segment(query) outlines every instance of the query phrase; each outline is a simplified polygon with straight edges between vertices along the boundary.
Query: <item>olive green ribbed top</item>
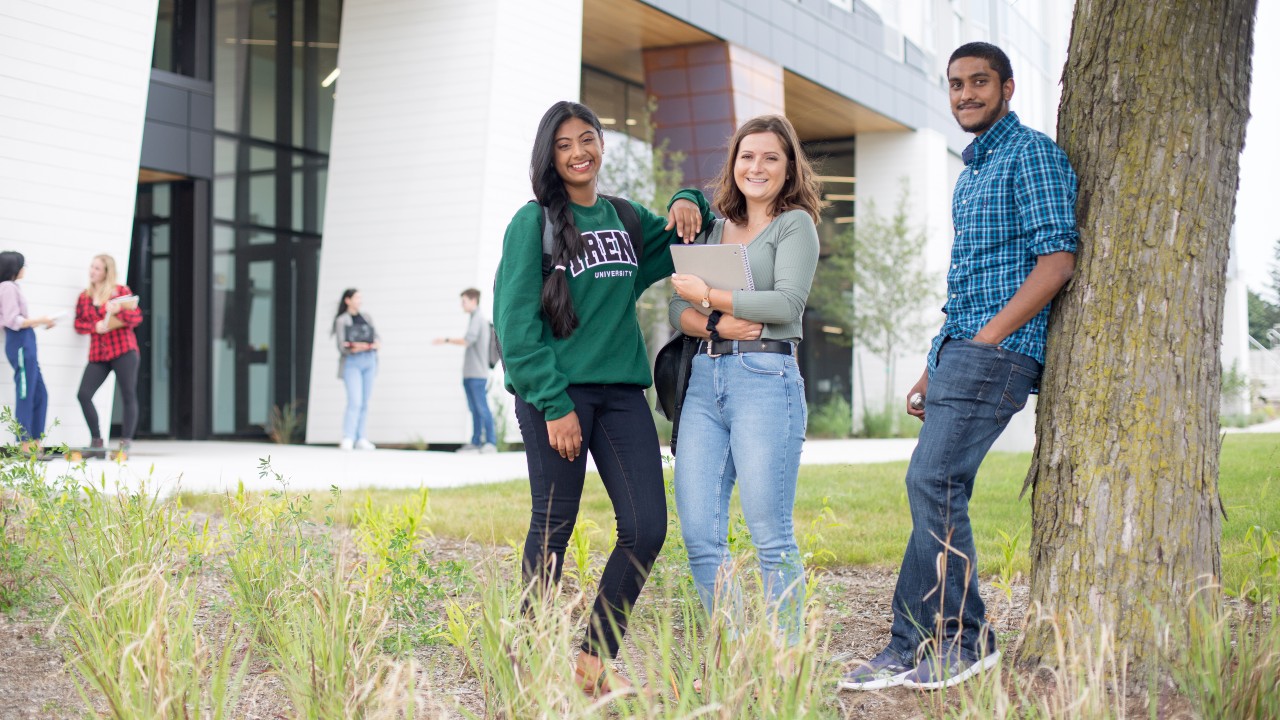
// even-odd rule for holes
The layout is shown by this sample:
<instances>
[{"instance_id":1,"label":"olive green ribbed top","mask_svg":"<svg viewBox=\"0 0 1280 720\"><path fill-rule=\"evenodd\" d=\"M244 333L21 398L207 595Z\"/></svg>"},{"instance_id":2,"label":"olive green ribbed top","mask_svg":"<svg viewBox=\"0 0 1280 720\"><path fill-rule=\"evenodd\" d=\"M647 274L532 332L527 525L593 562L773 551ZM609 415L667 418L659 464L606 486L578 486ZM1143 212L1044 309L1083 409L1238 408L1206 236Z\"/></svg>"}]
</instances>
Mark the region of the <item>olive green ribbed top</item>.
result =
<instances>
[{"instance_id":1,"label":"olive green ribbed top","mask_svg":"<svg viewBox=\"0 0 1280 720\"><path fill-rule=\"evenodd\" d=\"M764 324L761 338L799 341L803 338L802 318L818 260L819 241L815 225L807 212L798 209L784 212L777 217L746 246L755 291L733 291L733 316ZM693 305L675 294L669 305L669 320L674 328L680 330L680 315ZM725 220L718 220L707 238L707 244L721 244Z\"/></svg>"}]
</instances>

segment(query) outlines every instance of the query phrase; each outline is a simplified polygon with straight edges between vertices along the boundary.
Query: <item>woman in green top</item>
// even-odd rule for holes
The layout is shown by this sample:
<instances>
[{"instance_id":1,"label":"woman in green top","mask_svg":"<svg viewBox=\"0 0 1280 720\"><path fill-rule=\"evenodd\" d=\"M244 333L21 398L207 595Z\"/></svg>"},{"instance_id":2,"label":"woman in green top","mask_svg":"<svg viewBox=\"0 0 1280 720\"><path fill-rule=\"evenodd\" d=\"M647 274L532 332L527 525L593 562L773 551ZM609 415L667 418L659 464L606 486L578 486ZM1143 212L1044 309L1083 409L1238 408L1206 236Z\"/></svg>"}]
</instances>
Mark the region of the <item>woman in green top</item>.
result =
<instances>
[{"instance_id":1,"label":"woman in green top","mask_svg":"<svg viewBox=\"0 0 1280 720\"><path fill-rule=\"evenodd\" d=\"M665 540L667 514L657 434L642 390L653 382L635 305L642 290L673 272L669 244L696 236L711 216L706 200L697 190L681 190L672 200L666 220L633 202L598 195L596 183L604 148L601 125L593 111L578 103L558 102L544 114L536 134L530 172L536 202L521 207L507 228L495 283L494 325L501 344L507 389L515 395L515 408L528 458L532 501L530 526L524 549L524 581L559 582L566 546L576 521L586 470L585 449L589 450L615 509L618 539L605 567L575 672L579 683L591 693L628 688L626 680L605 674L605 661L615 656L631 609ZM544 266L544 227L551 233L551 251Z\"/></svg>"},{"instance_id":2,"label":"woman in green top","mask_svg":"<svg viewBox=\"0 0 1280 720\"><path fill-rule=\"evenodd\" d=\"M675 471L675 497L694 582L708 613L721 609L735 625L741 618L740 595L728 573L732 565L727 542L730 497L736 481L744 514L761 567L766 595L781 630L795 643L803 628L804 571L794 534L792 516L807 415L804 387L794 351L802 337L802 317L818 260L819 242L815 226L821 206L818 184L791 124L783 116L754 117L738 129L717 183L715 205L726 218L717 221L706 242L744 244L754 286L753 290L714 290L696 275L676 275L670 311L671 323L686 335L701 338L680 417L679 448Z\"/></svg>"}]
</instances>

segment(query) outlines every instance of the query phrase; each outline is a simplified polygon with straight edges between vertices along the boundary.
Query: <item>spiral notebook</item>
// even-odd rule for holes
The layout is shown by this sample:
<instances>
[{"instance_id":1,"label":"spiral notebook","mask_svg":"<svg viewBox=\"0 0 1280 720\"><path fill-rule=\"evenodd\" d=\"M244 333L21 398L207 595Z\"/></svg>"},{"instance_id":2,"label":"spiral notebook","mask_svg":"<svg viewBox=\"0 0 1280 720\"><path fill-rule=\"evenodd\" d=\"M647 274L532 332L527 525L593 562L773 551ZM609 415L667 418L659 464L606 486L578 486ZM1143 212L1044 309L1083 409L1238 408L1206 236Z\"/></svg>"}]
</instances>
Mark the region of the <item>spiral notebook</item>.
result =
<instances>
[{"instance_id":1,"label":"spiral notebook","mask_svg":"<svg viewBox=\"0 0 1280 720\"><path fill-rule=\"evenodd\" d=\"M691 245L672 245L671 252L676 272L682 274L691 274L700 277L713 289L728 290L754 290L754 284L745 246L738 244L717 244L711 245L693 244ZM695 303L693 307L706 316L710 311Z\"/></svg>"}]
</instances>

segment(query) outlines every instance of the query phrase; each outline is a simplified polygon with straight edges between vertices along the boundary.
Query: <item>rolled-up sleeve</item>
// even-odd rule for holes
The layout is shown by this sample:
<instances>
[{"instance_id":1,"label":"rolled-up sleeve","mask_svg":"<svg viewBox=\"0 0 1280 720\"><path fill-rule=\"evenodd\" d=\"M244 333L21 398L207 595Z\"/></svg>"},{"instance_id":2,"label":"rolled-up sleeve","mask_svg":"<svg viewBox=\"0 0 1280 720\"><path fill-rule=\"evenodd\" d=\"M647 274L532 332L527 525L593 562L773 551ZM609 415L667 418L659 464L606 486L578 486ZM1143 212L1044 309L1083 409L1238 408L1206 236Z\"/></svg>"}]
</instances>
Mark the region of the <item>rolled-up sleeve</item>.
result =
<instances>
[{"instance_id":1,"label":"rolled-up sleeve","mask_svg":"<svg viewBox=\"0 0 1280 720\"><path fill-rule=\"evenodd\" d=\"M1077 196L1077 179L1065 153L1046 136L1034 139L1028 146L1016 175L1014 196L1017 209L1017 217L1021 219L1023 236L1028 238L1027 249L1032 254L1038 256L1059 252L1076 252L1078 237L1075 209Z\"/></svg>"}]
</instances>

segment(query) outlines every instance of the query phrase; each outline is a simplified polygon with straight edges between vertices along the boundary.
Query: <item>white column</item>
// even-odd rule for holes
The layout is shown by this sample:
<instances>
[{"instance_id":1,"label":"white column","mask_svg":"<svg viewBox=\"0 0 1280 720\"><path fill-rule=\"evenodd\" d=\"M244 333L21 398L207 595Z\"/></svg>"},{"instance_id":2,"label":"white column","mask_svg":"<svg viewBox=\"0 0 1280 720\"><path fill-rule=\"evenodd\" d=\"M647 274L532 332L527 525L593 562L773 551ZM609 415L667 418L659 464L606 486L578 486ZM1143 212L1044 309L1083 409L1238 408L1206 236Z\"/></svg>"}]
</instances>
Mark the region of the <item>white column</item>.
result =
<instances>
[{"instance_id":1,"label":"white column","mask_svg":"<svg viewBox=\"0 0 1280 720\"><path fill-rule=\"evenodd\" d=\"M926 267L937 302L926 310L927 330L898 356L894 396L903 398L924 369L930 342L946 318L939 310L944 302L946 273L954 234L951 216L951 200L956 178L963 167L961 159L947 150L944 137L935 131L922 130L910 133L864 133L857 136L856 170L857 174L856 196L860 213L868 200L874 200L881 217L891 217L899 197L901 176L909 178L912 200L909 216L912 227L922 226L927 230ZM992 449L1007 451L1030 451L1034 445L1035 401L1034 395L1024 410L1015 416ZM883 395L884 363L876 357L855 350L855 373L860 362L868 396L875 402ZM855 401L855 411L861 406Z\"/></svg>"},{"instance_id":2,"label":"white column","mask_svg":"<svg viewBox=\"0 0 1280 720\"><path fill-rule=\"evenodd\" d=\"M21 284L33 315L69 313L54 330L37 330L39 360L50 396L48 435L51 442L87 445L89 437L75 395L87 357L88 341L71 330L75 300L87 283L87 271L93 254L113 254L122 272L127 268L157 11L157 0L5 0L0 6L0 176L0 250L16 250L26 257L27 275ZM109 381L94 398L105 433L111 417L115 383ZM14 400L13 376L6 362L0 368L0 402L10 406Z\"/></svg>"},{"instance_id":3,"label":"white column","mask_svg":"<svg viewBox=\"0 0 1280 720\"><path fill-rule=\"evenodd\" d=\"M307 442L328 443L339 441L346 391L336 375L338 356L329 327L343 288L358 287L384 341L368 422L368 434L374 443L465 442L470 436L470 421L461 382L462 348L431 345L433 336L459 336L466 327L458 296L465 287L478 287L487 314L504 230L514 212L532 196L527 170L537 121L554 101L579 97L582 2L559 0L531 3L515 0L349 0L344 6L335 113L317 301L317 318L308 410Z\"/></svg>"}]
</instances>

